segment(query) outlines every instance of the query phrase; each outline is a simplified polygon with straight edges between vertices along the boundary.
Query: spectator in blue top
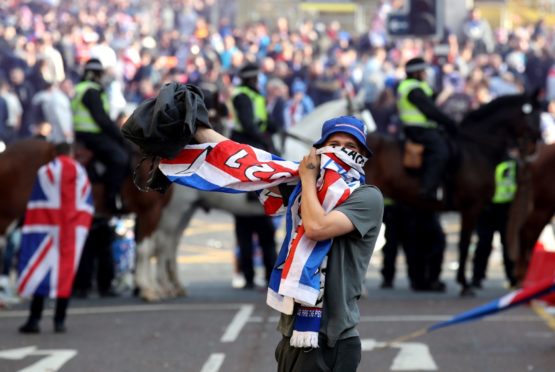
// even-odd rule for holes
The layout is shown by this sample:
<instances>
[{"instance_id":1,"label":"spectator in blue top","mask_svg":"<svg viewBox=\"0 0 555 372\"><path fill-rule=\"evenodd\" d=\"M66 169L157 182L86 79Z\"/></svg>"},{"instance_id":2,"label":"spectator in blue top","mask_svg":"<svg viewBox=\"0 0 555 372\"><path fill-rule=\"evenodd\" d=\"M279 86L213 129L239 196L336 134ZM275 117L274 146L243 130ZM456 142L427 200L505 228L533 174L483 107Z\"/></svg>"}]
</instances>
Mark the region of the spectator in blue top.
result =
<instances>
[{"instance_id":1,"label":"spectator in blue top","mask_svg":"<svg viewBox=\"0 0 555 372\"><path fill-rule=\"evenodd\" d=\"M306 85L301 79L296 79L293 83L291 89L291 97L287 102L284 113L285 128L289 129L297 124L308 114L314 110L314 104L311 98L306 95Z\"/></svg>"}]
</instances>

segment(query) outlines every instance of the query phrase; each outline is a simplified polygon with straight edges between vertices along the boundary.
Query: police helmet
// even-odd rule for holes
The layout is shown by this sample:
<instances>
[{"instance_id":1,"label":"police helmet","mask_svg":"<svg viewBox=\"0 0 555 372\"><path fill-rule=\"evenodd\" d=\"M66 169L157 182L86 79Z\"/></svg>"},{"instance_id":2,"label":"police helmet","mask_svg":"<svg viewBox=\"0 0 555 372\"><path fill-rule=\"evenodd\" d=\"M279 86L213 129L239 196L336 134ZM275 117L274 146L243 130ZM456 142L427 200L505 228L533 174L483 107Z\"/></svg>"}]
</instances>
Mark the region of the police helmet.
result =
<instances>
[{"instance_id":1,"label":"police helmet","mask_svg":"<svg viewBox=\"0 0 555 372\"><path fill-rule=\"evenodd\" d=\"M416 57L409 60L405 65L405 72L408 74L426 70L428 68L428 64L424 59L420 57Z\"/></svg>"},{"instance_id":2,"label":"police helmet","mask_svg":"<svg viewBox=\"0 0 555 372\"><path fill-rule=\"evenodd\" d=\"M260 69L259 68L256 64L251 63L247 63L239 69L238 74L239 78L243 79L247 79L257 77L259 73Z\"/></svg>"},{"instance_id":3,"label":"police helmet","mask_svg":"<svg viewBox=\"0 0 555 372\"><path fill-rule=\"evenodd\" d=\"M104 70L104 68L102 64L99 59L93 58L87 61L84 67L84 71L103 72Z\"/></svg>"}]
</instances>

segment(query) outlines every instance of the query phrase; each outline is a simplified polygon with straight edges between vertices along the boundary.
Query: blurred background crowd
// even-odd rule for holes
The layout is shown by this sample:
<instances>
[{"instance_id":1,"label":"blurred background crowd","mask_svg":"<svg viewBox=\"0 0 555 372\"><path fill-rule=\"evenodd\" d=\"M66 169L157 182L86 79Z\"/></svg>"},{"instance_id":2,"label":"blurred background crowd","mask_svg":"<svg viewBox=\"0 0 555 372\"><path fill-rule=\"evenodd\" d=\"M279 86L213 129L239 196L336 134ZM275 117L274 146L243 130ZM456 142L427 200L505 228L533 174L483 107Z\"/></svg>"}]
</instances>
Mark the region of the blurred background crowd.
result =
<instances>
[{"instance_id":1,"label":"blurred background crowd","mask_svg":"<svg viewBox=\"0 0 555 372\"><path fill-rule=\"evenodd\" d=\"M308 19L293 23L284 18L251 22L239 27L234 24L235 2L208 0L166 0L151 2L136 0L37 0L33 1L5 0L0 8L0 98L0 135L5 143L43 131L44 113L36 108L49 102L57 102L47 107L59 111L60 128L68 128L65 136L71 136L71 114L68 98L72 97L74 85L79 82L84 62L97 57L108 72L103 83L110 100L110 114L113 120L130 112L129 108L155 95L164 82L175 81L205 86L218 93L223 102L229 101L239 67L250 61L260 66L259 89L266 98L271 119L279 127L286 129L296 125L302 117L319 105L346 95L360 95L373 114L379 130L395 131L392 115L395 110L394 86L404 77L403 65L411 57L422 56L433 66L428 76L430 84L439 95L438 103L446 113L459 120L466 111L479 106L498 96L527 90L542 89L548 101L555 100L555 29L540 21L509 29L493 29L481 15L479 8L472 9L458 29L446 29L442 40L431 41L405 38L390 39L386 32L386 16L403 2L383 0L376 4L366 31L358 34L344 28L338 21L320 22Z\"/></svg>"}]
</instances>

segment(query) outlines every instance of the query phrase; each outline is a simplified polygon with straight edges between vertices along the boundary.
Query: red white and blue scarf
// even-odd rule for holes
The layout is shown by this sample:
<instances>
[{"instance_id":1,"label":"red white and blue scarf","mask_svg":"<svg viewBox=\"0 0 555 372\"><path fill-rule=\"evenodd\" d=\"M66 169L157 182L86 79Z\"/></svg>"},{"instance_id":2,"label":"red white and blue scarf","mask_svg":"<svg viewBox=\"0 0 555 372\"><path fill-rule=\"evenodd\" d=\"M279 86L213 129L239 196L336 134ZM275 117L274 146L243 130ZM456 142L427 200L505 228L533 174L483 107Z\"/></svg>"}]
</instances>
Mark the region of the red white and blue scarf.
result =
<instances>
[{"instance_id":1,"label":"red white and blue scarf","mask_svg":"<svg viewBox=\"0 0 555 372\"><path fill-rule=\"evenodd\" d=\"M317 347L322 308L326 258L333 240L315 241L306 237L300 214L301 184L298 177L298 163L284 160L277 156L250 146L228 140L215 144L211 143L186 146L175 159L162 159L159 168L170 181L186 186L208 191L218 191L234 193L261 190L259 197L268 215L286 214L286 235L277 258L270 280L267 298L268 305L285 314L291 315L295 311L295 322L291 345L298 347ZM332 210L346 200L354 190L364 183L363 166L367 159L353 150L336 147L325 147L318 150L321 157L321 168L317 184L317 195L326 213ZM283 183L297 183L287 203L283 203L281 196L267 189Z\"/></svg>"}]
</instances>

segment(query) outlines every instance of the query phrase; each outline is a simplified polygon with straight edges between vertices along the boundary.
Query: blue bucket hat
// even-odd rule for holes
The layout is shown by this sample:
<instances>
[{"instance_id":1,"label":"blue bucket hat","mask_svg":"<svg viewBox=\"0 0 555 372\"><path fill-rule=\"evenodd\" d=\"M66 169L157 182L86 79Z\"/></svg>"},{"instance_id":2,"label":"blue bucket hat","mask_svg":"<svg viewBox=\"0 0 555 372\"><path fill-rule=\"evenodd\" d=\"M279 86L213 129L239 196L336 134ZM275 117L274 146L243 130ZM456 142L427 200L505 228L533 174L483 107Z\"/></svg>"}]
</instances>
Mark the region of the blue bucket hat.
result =
<instances>
[{"instance_id":1,"label":"blue bucket hat","mask_svg":"<svg viewBox=\"0 0 555 372\"><path fill-rule=\"evenodd\" d=\"M302 80L296 79L295 80L292 85L291 89L293 94L302 92L303 93L307 92L306 91L306 85Z\"/></svg>"},{"instance_id":2,"label":"blue bucket hat","mask_svg":"<svg viewBox=\"0 0 555 372\"><path fill-rule=\"evenodd\" d=\"M367 152L368 157L372 155L373 153L367 145L366 142L366 138L367 130L365 124L359 119L353 116L342 116L334 118L328 120L323 124L321 137L318 141L314 143L314 147L321 147L332 134L341 132L342 133L346 133L352 135L363 147Z\"/></svg>"}]
</instances>

